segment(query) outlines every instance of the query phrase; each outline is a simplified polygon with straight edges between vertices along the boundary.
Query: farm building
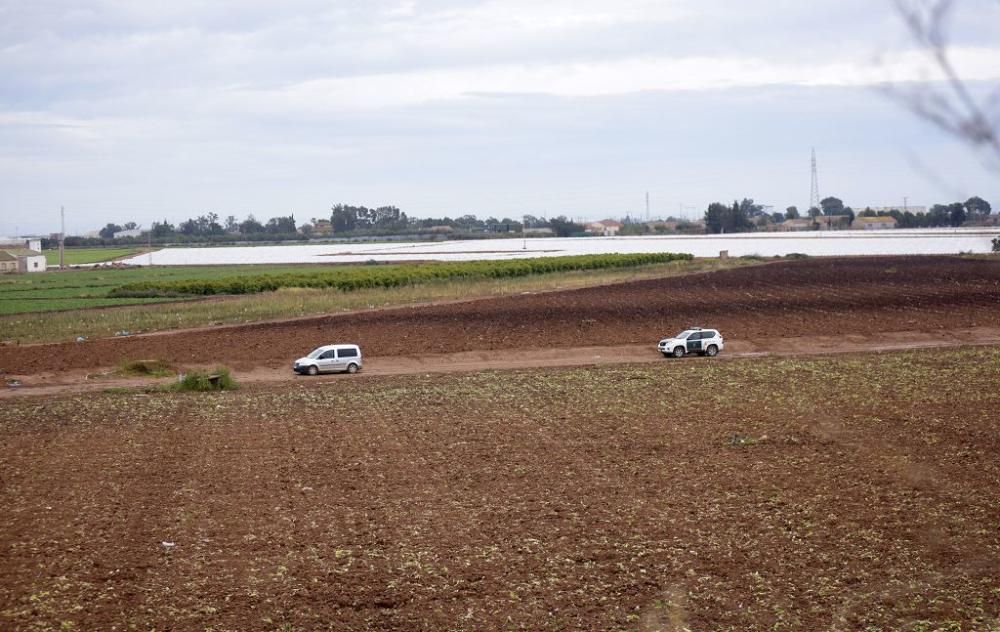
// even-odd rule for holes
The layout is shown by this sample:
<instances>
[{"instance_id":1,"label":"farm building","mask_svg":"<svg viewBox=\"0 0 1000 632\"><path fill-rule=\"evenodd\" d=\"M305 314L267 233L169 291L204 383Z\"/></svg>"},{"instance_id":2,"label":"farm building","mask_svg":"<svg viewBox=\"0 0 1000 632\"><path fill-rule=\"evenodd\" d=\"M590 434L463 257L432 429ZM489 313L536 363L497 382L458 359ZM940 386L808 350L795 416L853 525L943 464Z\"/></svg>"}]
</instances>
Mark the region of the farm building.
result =
<instances>
[{"instance_id":1,"label":"farm building","mask_svg":"<svg viewBox=\"0 0 1000 632\"><path fill-rule=\"evenodd\" d=\"M890 216L882 216L876 217L860 216L856 218L851 226L852 229L861 230L876 230L893 229L897 227L897 220Z\"/></svg>"},{"instance_id":2,"label":"farm building","mask_svg":"<svg viewBox=\"0 0 1000 632\"><path fill-rule=\"evenodd\" d=\"M588 223L585 228L587 233L609 237L612 236L616 236L623 225L622 223L614 220L603 220L601 221Z\"/></svg>"},{"instance_id":3,"label":"farm building","mask_svg":"<svg viewBox=\"0 0 1000 632\"><path fill-rule=\"evenodd\" d=\"M777 225L777 230L785 232L792 231L803 231L812 230L814 222L811 218L807 219L803 218L801 219L789 219Z\"/></svg>"},{"instance_id":4,"label":"farm building","mask_svg":"<svg viewBox=\"0 0 1000 632\"><path fill-rule=\"evenodd\" d=\"M40 251L40 239L24 239L11 243L0 243L0 271L5 273L14 272L44 272L46 268L46 258Z\"/></svg>"},{"instance_id":5,"label":"farm building","mask_svg":"<svg viewBox=\"0 0 1000 632\"><path fill-rule=\"evenodd\" d=\"M4 251L0 251L0 274L13 273L17 272L17 266L18 262L17 257Z\"/></svg>"}]
</instances>

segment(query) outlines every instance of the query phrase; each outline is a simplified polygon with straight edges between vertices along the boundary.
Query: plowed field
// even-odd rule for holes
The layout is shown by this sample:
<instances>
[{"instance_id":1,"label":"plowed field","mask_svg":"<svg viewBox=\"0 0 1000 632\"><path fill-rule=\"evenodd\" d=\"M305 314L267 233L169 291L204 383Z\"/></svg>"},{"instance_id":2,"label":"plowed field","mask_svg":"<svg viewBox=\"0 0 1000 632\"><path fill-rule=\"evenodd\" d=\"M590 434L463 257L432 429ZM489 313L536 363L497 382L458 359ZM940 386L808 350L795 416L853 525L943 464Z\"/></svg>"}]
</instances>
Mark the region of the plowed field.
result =
<instances>
[{"instance_id":1,"label":"plowed field","mask_svg":"<svg viewBox=\"0 0 1000 632\"><path fill-rule=\"evenodd\" d=\"M218 394L96 394L63 398L26 398L0 403L0 629L7 630L750 630L996 630L1000 624L1000 427L1000 350L986 349L812 358L777 358L457 375L375 377L331 383L309 382Z\"/></svg>"},{"instance_id":2,"label":"plowed field","mask_svg":"<svg viewBox=\"0 0 1000 632\"><path fill-rule=\"evenodd\" d=\"M811 259L681 277L627 283L578 290L239 326L63 344L22 347L0 347L0 369L19 374L117 365L125 359L156 358L179 364L225 363L244 369L256 366L280 366L320 344L343 340L360 343L368 355L390 356L500 349L525 349L649 343L685 327L698 324L720 328L729 340L760 340L777 337L856 334L871 336L887 331L931 331L960 327L1000 327L1000 262L949 257L880 257L847 259Z\"/></svg>"}]
</instances>

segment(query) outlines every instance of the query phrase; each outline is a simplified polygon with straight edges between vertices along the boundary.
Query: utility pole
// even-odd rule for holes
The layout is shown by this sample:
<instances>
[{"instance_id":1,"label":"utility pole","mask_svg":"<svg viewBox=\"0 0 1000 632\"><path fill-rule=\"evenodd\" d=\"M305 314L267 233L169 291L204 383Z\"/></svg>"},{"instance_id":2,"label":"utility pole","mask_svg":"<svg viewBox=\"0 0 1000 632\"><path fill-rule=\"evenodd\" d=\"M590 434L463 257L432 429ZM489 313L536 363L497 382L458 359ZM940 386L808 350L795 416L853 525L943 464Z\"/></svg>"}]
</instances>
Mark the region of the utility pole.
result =
<instances>
[{"instance_id":1,"label":"utility pole","mask_svg":"<svg viewBox=\"0 0 1000 632\"><path fill-rule=\"evenodd\" d=\"M810 204L810 208L820 208L820 197L818 181L818 172L815 148L812 149L811 172L811 183Z\"/></svg>"},{"instance_id":2,"label":"utility pole","mask_svg":"<svg viewBox=\"0 0 1000 632\"><path fill-rule=\"evenodd\" d=\"M59 250L60 271L65 269L64 255L65 243L65 211L63 206L61 206L61 226Z\"/></svg>"},{"instance_id":3,"label":"utility pole","mask_svg":"<svg viewBox=\"0 0 1000 632\"><path fill-rule=\"evenodd\" d=\"M904 199L904 203L903 207L904 213L908 212L908 197L904 196L903 201Z\"/></svg>"},{"instance_id":4,"label":"utility pole","mask_svg":"<svg viewBox=\"0 0 1000 632\"><path fill-rule=\"evenodd\" d=\"M646 216L646 221L649 222L651 218L650 215L650 199L648 189L645 194Z\"/></svg>"}]
</instances>

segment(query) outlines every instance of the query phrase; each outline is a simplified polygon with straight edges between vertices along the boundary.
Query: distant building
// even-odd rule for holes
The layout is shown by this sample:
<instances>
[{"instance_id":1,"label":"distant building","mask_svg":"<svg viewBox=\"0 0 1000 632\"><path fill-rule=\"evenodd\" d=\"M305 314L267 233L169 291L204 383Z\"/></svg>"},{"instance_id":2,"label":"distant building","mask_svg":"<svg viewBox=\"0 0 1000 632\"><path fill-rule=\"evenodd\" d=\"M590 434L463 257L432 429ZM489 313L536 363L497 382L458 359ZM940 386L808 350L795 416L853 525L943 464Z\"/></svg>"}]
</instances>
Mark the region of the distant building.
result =
<instances>
[{"instance_id":1,"label":"distant building","mask_svg":"<svg viewBox=\"0 0 1000 632\"><path fill-rule=\"evenodd\" d=\"M893 229L897 227L897 220L890 216L871 217L865 216L857 216L854 221L851 228L857 230L878 230Z\"/></svg>"},{"instance_id":2,"label":"distant building","mask_svg":"<svg viewBox=\"0 0 1000 632\"><path fill-rule=\"evenodd\" d=\"M818 230L826 230L845 229L850 227L850 216L846 215L819 215L813 219L818 226Z\"/></svg>"},{"instance_id":3,"label":"distant building","mask_svg":"<svg viewBox=\"0 0 1000 632\"><path fill-rule=\"evenodd\" d=\"M113 234L113 238L117 239L124 238L136 238L141 236L145 231L138 229L131 229L127 230L118 231Z\"/></svg>"},{"instance_id":4,"label":"distant building","mask_svg":"<svg viewBox=\"0 0 1000 632\"><path fill-rule=\"evenodd\" d=\"M585 231L590 234L605 236L616 236L622 227L622 223L617 221L608 219L586 224Z\"/></svg>"},{"instance_id":5,"label":"distant building","mask_svg":"<svg viewBox=\"0 0 1000 632\"><path fill-rule=\"evenodd\" d=\"M541 227L539 228L523 228L521 232L525 235L533 235L550 236L554 235L553 229L546 227Z\"/></svg>"},{"instance_id":6,"label":"distant building","mask_svg":"<svg viewBox=\"0 0 1000 632\"><path fill-rule=\"evenodd\" d=\"M33 272L43 272L47 269L46 258L41 252L41 241L37 239L22 239L6 244L0 244L0 272L18 272L22 273ZM13 261L14 265L10 266Z\"/></svg>"},{"instance_id":7,"label":"distant building","mask_svg":"<svg viewBox=\"0 0 1000 632\"><path fill-rule=\"evenodd\" d=\"M805 231L814 229L814 223L812 218L800 218L787 220L777 225L777 230L786 232L789 231Z\"/></svg>"},{"instance_id":8,"label":"distant building","mask_svg":"<svg viewBox=\"0 0 1000 632\"><path fill-rule=\"evenodd\" d=\"M0 250L0 274L16 273L18 270L18 258L15 256L4 251Z\"/></svg>"},{"instance_id":9,"label":"distant building","mask_svg":"<svg viewBox=\"0 0 1000 632\"><path fill-rule=\"evenodd\" d=\"M313 234L320 235L328 235L333 233L333 226L330 220L322 219L316 219L313 224Z\"/></svg>"}]
</instances>

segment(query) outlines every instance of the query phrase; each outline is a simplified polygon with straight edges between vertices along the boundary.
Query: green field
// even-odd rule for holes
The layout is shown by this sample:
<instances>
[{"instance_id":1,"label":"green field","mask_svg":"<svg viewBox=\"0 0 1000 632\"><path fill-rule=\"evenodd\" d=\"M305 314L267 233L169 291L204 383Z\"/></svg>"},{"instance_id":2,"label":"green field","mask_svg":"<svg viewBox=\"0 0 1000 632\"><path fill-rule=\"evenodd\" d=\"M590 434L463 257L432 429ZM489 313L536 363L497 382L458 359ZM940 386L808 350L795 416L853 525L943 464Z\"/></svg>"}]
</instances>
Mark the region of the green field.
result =
<instances>
[{"instance_id":1,"label":"green field","mask_svg":"<svg viewBox=\"0 0 1000 632\"><path fill-rule=\"evenodd\" d=\"M133 248L66 248L65 253L65 265L74 265L100 263L134 255L141 253L143 249ZM43 251L49 266L59 266L59 249L48 249Z\"/></svg>"},{"instance_id":2,"label":"green field","mask_svg":"<svg viewBox=\"0 0 1000 632\"><path fill-rule=\"evenodd\" d=\"M0 279L0 315L159 302L178 299L150 298L110 298L107 294L120 286L133 283L212 280L246 274L282 274L302 270L303 266L285 265L281 266L244 266L81 269L77 270L49 271L43 274L13 275Z\"/></svg>"}]
</instances>

